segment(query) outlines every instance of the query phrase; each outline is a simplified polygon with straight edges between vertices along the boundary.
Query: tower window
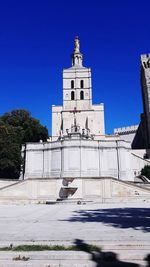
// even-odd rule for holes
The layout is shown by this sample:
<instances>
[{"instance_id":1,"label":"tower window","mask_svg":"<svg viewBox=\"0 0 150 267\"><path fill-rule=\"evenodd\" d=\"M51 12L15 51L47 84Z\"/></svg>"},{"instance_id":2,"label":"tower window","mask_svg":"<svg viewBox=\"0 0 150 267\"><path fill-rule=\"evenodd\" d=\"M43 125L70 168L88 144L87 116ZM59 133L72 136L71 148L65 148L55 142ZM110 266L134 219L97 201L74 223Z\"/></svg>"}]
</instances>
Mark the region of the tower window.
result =
<instances>
[{"instance_id":1,"label":"tower window","mask_svg":"<svg viewBox=\"0 0 150 267\"><path fill-rule=\"evenodd\" d=\"M82 79L80 82L80 88L84 88L84 81Z\"/></svg>"},{"instance_id":2,"label":"tower window","mask_svg":"<svg viewBox=\"0 0 150 267\"><path fill-rule=\"evenodd\" d=\"M74 100L75 99L75 95L74 91L71 91L71 100Z\"/></svg>"},{"instance_id":3,"label":"tower window","mask_svg":"<svg viewBox=\"0 0 150 267\"><path fill-rule=\"evenodd\" d=\"M80 91L80 100L84 100L84 91Z\"/></svg>"},{"instance_id":4,"label":"tower window","mask_svg":"<svg viewBox=\"0 0 150 267\"><path fill-rule=\"evenodd\" d=\"M74 80L71 80L71 87L73 90L74 86Z\"/></svg>"}]
</instances>

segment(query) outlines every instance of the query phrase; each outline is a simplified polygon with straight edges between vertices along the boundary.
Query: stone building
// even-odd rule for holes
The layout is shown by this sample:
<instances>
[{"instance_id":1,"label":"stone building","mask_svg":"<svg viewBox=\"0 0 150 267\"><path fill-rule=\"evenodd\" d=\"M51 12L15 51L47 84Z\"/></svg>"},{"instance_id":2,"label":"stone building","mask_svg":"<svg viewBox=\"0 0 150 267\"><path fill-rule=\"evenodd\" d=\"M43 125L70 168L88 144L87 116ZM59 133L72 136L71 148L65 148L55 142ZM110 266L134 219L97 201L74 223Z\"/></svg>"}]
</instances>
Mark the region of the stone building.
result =
<instances>
[{"instance_id":1,"label":"stone building","mask_svg":"<svg viewBox=\"0 0 150 267\"><path fill-rule=\"evenodd\" d=\"M135 149L146 149L146 157L149 158L150 158L150 55L141 55L141 82L142 96L143 108L143 112L141 115L141 120L136 134L132 144L132 148Z\"/></svg>"},{"instance_id":2,"label":"stone building","mask_svg":"<svg viewBox=\"0 0 150 267\"><path fill-rule=\"evenodd\" d=\"M150 162L144 159L145 150L135 150L131 149L131 142L125 141L120 134L108 135L105 134L104 118L104 104L96 105L92 103L92 90L91 69L83 67L83 56L80 51L80 45L79 40L76 36L74 43L74 51L72 55L72 67L63 70L63 106L52 106L52 137L46 142L32 143L28 143L23 146L22 152L24 156L24 171L22 174L21 180L16 183L12 181L9 185L4 182L0 184L0 200L14 199L34 201L41 201L71 198L76 199L97 199L104 202L125 201L129 199L134 200L138 198L144 201L147 196L150 200L150 192L146 189L137 187L133 184L135 177L139 174L142 167Z\"/></svg>"},{"instance_id":3,"label":"stone building","mask_svg":"<svg viewBox=\"0 0 150 267\"><path fill-rule=\"evenodd\" d=\"M145 138L146 148L149 149L150 149L150 55L142 55L141 58L141 82L142 92L143 108L144 112L143 117L145 133Z\"/></svg>"},{"instance_id":4,"label":"stone building","mask_svg":"<svg viewBox=\"0 0 150 267\"><path fill-rule=\"evenodd\" d=\"M105 135L104 118L104 104L94 105L92 103L92 92L91 69L83 67L83 56L80 51L80 45L78 37L76 37L74 43L74 52L72 55L72 67L68 68L63 71L63 106L52 106L52 136L49 142L45 143L28 143L25 150L26 154L24 179L35 178L44 178L85 177L113 177L120 180L130 181L134 181L135 173L138 174L145 163L142 159L145 151L137 151L133 154L131 150L131 143L124 140L123 136L115 135L110 136Z\"/></svg>"}]
</instances>

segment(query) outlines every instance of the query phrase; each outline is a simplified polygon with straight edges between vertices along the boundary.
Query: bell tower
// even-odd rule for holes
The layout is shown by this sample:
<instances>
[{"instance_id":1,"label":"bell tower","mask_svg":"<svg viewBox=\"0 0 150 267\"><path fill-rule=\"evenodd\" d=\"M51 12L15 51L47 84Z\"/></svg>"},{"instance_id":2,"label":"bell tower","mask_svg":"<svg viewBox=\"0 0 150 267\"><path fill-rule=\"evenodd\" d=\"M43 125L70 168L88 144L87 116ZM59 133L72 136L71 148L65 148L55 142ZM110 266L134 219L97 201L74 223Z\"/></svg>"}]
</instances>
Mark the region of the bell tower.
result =
<instances>
[{"instance_id":1,"label":"bell tower","mask_svg":"<svg viewBox=\"0 0 150 267\"><path fill-rule=\"evenodd\" d=\"M91 69L83 66L83 56L80 50L80 42L78 37L75 37L74 42L74 50L71 56L72 63L71 67L63 70L63 106L52 106L52 140L57 140L60 136L62 137L67 135L75 129L82 135L86 130L92 135L94 139L98 139L105 134L104 119L104 107L103 103L94 105L92 103L92 90L91 73Z\"/></svg>"},{"instance_id":2,"label":"bell tower","mask_svg":"<svg viewBox=\"0 0 150 267\"><path fill-rule=\"evenodd\" d=\"M72 62L72 67L63 70L63 106L64 110L75 110L73 109L87 110L91 108L92 104L92 95L91 74L91 70L92 69L83 67L82 62L83 64L83 56L80 51L80 42L78 37L75 37L74 44L74 51L72 55L71 54Z\"/></svg>"}]
</instances>

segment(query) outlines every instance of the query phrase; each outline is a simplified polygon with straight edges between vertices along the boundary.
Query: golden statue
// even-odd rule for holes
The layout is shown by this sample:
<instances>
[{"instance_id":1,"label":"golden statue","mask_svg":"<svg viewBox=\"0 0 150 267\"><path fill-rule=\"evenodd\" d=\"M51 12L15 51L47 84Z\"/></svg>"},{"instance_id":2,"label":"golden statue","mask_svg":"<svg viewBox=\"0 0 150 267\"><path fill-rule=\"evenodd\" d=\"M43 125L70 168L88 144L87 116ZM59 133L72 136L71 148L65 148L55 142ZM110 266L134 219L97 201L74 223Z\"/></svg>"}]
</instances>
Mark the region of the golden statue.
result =
<instances>
[{"instance_id":1,"label":"golden statue","mask_svg":"<svg viewBox=\"0 0 150 267\"><path fill-rule=\"evenodd\" d=\"M74 52L76 53L80 53L80 43L78 37L79 36L76 36L74 42Z\"/></svg>"}]
</instances>

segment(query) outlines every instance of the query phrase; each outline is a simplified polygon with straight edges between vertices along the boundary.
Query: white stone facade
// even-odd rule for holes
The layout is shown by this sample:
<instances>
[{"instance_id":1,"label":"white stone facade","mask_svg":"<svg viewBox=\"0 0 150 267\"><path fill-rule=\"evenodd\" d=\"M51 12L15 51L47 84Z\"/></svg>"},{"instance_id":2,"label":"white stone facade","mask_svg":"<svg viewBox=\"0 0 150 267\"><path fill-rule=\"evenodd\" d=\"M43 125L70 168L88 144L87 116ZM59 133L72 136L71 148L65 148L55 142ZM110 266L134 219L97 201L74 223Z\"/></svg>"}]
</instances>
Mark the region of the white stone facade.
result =
<instances>
[{"instance_id":1,"label":"white stone facade","mask_svg":"<svg viewBox=\"0 0 150 267\"><path fill-rule=\"evenodd\" d=\"M150 162L144 160L145 150L131 150L131 143L124 140L118 135L105 135L104 118L104 108L103 104L97 105L92 105L92 93L91 70L82 66L82 55L80 52L80 46L78 38L76 38L74 52L72 56L72 67L63 71L63 106L52 106L52 136L46 143L27 143L24 148L25 162L23 177L26 181L32 180L32 184L35 183L32 189L38 199L38 191L42 198L46 198L49 193L54 199L61 198L77 198L96 197L101 198L101 194L105 195L105 191L111 191L111 182L104 179L115 179L119 181L128 181L133 182L136 175L140 174L140 170ZM122 191L126 186L119 184L117 188L117 193L122 195Z\"/></svg>"},{"instance_id":2,"label":"white stone facade","mask_svg":"<svg viewBox=\"0 0 150 267\"><path fill-rule=\"evenodd\" d=\"M26 160L25 179L32 178L62 178L97 177L113 177L119 180L134 181L135 174L138 174L139 170L144 166L144 161L141 154L140 157L135 150L133 155L129 143L120 140L103 140L99 141L95 140L84 140L79 137L75 136L75 139L63 140L55 142L43 143L38 144L32 143L27 144L26 149ZM142 155L143 154L146 151L142 151Z\"/></svg>"},{"instance_id":3,"label":"white stone facade","mask_svg":"<svg viewBox=\"0 0 150 267\"><path fill-rule=\"evenodd\" d=\"M90 129L90 133L95 136L96 139L105 134L104 119L104 104L94 105L92 103L92 90L91 73L91 69L83 67L82 62L82 55L78 47L78 50L76 45L72 57L72 67L67 69L63 69L63 106L52 106L52 140L57 140L61 134L66 134L66 130L69 130L74 123L74 118L76 119L76 123L80 128L80 133L84 129L88 127ZM79 41L77 37L75 40L75 46Z\"/></svg>"}]
</instances>

